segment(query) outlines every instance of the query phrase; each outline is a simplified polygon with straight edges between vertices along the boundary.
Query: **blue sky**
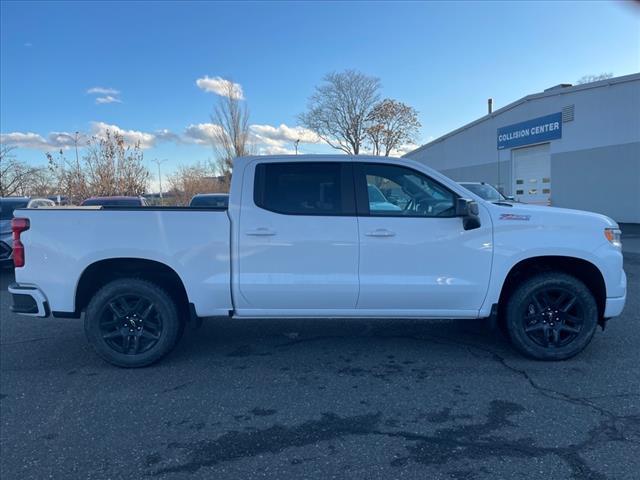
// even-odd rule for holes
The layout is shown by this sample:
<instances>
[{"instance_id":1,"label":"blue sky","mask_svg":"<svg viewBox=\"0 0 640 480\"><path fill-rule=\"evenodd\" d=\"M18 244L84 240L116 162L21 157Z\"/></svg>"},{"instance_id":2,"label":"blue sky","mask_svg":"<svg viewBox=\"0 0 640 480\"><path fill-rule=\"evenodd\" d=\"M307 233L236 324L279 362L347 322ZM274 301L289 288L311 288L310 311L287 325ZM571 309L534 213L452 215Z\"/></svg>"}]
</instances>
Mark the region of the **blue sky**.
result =
<instances>
[{"instance_id":1,"label":"blue sky","mask_svg":"<svg viewBox=\"0 0 640 480\"><path fill-rule=\"evenodd\" d=\"M143 139L146 159L167 158L166 170L214 157L205 137L216 95L197 86L197 79L221 77L239 83L262 141L260 152L291 150L298 114L304 110L309 95L327 72L352 68L381 78L384 96L395 98L414 106L421 114L420 144L485 114L487 97L493 97L496 109L523 96L562 82L572 83L584 75L610 72L617 76L640 71L640 5L606 2L500 2L420 3L384 2L322 3L266 2L252 3L158 2L122 3L74 2L1 2L0 121L3 142L19 145L15 155L34 163L45 163L44 152L65 144L64 138L50 133L99 133L111 125L128 132L129 138ZM329 151L325 145L306 143L300 149L305 152ZM105 90L101 93L86 93L97 86Z\"/></svg>"}]
</instances>

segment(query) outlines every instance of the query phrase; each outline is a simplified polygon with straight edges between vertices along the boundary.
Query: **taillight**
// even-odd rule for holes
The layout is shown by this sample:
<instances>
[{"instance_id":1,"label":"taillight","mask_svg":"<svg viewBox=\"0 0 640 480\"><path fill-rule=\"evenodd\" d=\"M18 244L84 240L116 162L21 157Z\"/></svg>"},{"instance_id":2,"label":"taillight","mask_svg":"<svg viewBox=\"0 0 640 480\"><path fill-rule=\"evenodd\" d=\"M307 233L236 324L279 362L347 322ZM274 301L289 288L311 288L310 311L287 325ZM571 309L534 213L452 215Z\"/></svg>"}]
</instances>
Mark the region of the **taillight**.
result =
<instances>
[{"instance_id":1,"label":"taillight","mask_svg":"<svg viewBox=\"0 0 640 480\"><path fill-rule=\"evenodd\" d=\"M20 239L21 233L29 229L30 225L29 219L25 218L13 218L11 224L12 228L13 246L13 258L15 267L23 267L25 263L24 245L22 243Z\"/></svg>"}]
</instances>

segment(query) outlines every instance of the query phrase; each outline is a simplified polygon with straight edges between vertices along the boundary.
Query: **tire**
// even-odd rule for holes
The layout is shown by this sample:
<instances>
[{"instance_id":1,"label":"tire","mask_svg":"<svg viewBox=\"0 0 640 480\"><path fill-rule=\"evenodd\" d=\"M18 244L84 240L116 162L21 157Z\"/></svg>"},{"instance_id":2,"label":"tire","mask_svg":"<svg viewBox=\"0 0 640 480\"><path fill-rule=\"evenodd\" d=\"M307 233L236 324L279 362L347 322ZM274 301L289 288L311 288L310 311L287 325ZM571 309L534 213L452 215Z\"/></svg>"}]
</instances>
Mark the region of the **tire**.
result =
<instances>
[{"instance_id":1,"label":"tire","mask_svg":"<svg viewBox=\"0 0 640 480\"><path fill-rule=\"evenodd\" d=\"M86 337L98 355L106 361L119 367L132 368L148 366L159 360L173 349L178 340L183 327L177 312L177 307L169 294L155 284L144 280L132 278L124 278L110 282L99 290L92 298L85 313L84 325Z\"/></svg>"},{"instance_id":2,"label":"tire","mask_svg":"<svg viewBox=\"0 0 640 480\"><path fill-rule=\"evenodd\" d=\"M538 360L555 361L568 359L580 353L591 341L598 324L598 309L594 296L584 283L572 276L559 272L546 272L531 277L518 286L508 300L505 311L506 315L505 321L510 339L515 348L525 355Z\"/></svg>"}]
</instances>

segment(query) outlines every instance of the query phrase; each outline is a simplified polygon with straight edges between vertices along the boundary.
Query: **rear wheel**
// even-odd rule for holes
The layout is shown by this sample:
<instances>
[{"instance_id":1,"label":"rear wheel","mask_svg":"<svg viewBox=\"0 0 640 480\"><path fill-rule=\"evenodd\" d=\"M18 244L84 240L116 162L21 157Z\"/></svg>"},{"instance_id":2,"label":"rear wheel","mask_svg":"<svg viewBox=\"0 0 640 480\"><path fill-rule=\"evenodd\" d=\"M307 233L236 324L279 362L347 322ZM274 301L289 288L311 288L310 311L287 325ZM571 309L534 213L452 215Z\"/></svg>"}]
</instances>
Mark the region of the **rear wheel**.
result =
<instances>
[{"instance_id":1,"label":"rear wheel","mask_svg":"<svg viewBox=\"0 0 640 480\"><path fill-rule=\"evenodd\" d=\"M152 283L138 279L118 279L107 284L96 293L88 305L85 316L85 333L90 343L98 354L109 363L122 367L141 367L149 365L157 361L169 352L175 345L182 330L182 325L172 298L163 289Z\"/></svg>"},{"instance_id":2,"label":"rear wheel","mask_svg":"<svg viewBox=\"0 0 640 480\"><path fill-rule=\"evenodd\" d=\"M560 272L549 272L536 275L528 279L514 291L508 301L506 309L506 325L510 339L515 347L524 354L540 360L562 360L572 357L580 352L589 344L596 330L598 318L598 309L592 293L581 281L574 277Z\"/></svg>"}]
</instances>

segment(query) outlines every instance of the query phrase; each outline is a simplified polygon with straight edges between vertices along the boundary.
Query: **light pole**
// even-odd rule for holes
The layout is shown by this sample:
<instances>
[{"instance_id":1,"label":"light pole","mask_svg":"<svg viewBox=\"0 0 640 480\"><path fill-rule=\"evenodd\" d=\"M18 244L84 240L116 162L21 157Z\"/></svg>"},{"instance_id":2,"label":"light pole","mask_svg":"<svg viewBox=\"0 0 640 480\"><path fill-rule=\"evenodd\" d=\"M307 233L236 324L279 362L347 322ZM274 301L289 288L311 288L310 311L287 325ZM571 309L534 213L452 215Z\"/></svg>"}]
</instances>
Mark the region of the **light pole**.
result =
<instances>
[{"instance_id":1,"label":"light pole","mask_svg":"<svg viewBox=\"0 0 640 480\"><path fill-rule=\"evenodd\" d=\"M157 159L151 160L156 163L158 168L158 174L159 190L159 194L161 206L163 205L163 196L161 178L161 164L167 161L167 159L161 159L163 160Z\"/></svg>"},{"instance_id":2,"label":"light pole","mask_svg":"<svg viewBox=\"0 0 640 480\"><path fill-rule=\"evenodd\" d=\"M297 139L294 143L295 149L295 155L298 155L298 147L300 140L301 139Z\"/></svg>"},{"instance_id":3,"label":"light pole","mask_svg":"<svg viewBox=\"0 0 640 480\"><path fill-rule=\"evenodd\" d=\"M79 133L77 130L75 133L74 145L75 143L75 149L76 165L80 164L79 163L78 154L78 141Z\"/></svg>"}]
</instances>

